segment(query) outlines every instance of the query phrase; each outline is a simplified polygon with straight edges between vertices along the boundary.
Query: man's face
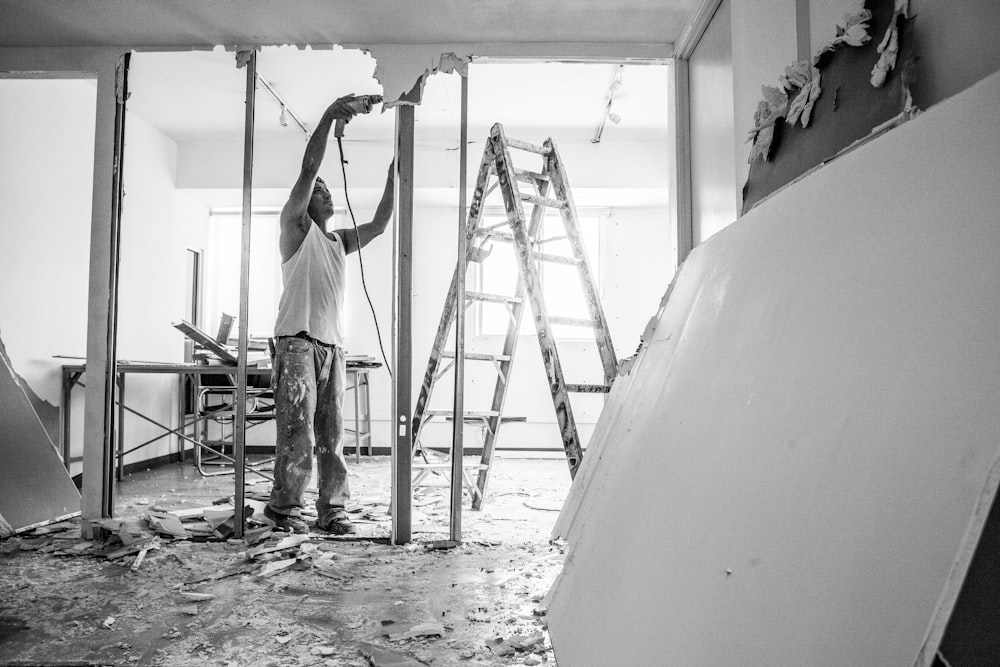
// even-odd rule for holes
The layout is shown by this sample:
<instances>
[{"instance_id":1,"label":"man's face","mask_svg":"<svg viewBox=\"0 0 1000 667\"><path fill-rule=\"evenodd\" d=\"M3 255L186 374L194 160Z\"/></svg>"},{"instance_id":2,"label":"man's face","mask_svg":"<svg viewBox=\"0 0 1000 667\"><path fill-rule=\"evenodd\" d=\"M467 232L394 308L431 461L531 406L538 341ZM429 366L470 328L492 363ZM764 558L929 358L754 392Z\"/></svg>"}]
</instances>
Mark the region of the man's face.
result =
<instances>
[{"instance_id":1,"label":"man's face","mask_svg":"<svg viewBox=\"0 0 1000 667\"><path fill-rule=\"evenodd\" d=\"M324 222L334 215L334 207L330 193L324 182L317 180L313 189L309 205L309 212L311 217L318 222Z\"/></svg>"}]
</instances>

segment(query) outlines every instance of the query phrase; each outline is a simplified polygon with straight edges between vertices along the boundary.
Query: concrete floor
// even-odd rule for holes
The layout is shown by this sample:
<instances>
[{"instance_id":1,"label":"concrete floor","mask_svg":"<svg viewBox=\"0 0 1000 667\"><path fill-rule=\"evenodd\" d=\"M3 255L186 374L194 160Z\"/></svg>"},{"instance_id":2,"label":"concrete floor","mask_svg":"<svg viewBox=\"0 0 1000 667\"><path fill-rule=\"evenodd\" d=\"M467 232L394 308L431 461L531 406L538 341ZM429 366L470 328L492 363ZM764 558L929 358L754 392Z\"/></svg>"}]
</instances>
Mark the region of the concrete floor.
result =
<instances>
[{"instance_id":1,"label":"concrete floor","mask_svg":"<svg viewBox=\"0 0 1000 667\"><path fill-rule=\"evenodd\" d=\"M77 528L45 536L22 535L0 542L0 665L351 665L513 665L556 664L545 632L544 597L563 563L562 545L548 543L549 533L571 482L564 459L497 459L484 511L464 513L462 546L448 550L429 549L427 542L448 537L447 488L419 488L414 492L414 543L396 548L379 539L388 537L389 459L378 457L350 463L353 513L360 537L346 540L313 533L307 546L283 553L282 557L313 555L271 576L261 576L262 564L248 561L246 544L237 540L207 542L161 539L161 549L151 550L136 571L130 571L134 555L112 561L71 551L82 547ZM177 509L202 507L232 493L232 476L202 478L190 464L179 464L129 476L119 487L118 516L137 518L154 507ZM262 497L270 486L247 476L249 497ZM321 558L328 565L324 576L313 563ZM214 573L226 577L192 583ZM259 515L264 504L250 500Z\"/></svg>"}]
</instances>

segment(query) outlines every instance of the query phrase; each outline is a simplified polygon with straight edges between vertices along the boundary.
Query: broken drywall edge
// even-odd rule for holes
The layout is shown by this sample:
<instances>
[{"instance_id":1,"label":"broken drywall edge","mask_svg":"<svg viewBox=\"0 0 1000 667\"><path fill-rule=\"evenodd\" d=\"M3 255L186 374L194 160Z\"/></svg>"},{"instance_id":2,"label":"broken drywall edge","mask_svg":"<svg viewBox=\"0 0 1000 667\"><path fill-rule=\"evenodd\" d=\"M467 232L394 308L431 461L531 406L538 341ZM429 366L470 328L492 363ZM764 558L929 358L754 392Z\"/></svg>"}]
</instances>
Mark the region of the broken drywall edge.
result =
<instances>
[{"instance_id":1,"label":"broken drywall edge","mask_svg":"<svg viewBox=\"0 0 1000 667\"><path fill-rule=\"evenodd\" d=\"M6 349L1 335L0 338L0 359L17 386L25 396L37 420L50 444L58 451L57 443L58 439L59 408L38 396L23 378L15 371Z\"/></svg>"},{"instance_id":2,"label":"broken drywall edge","mask_svg":"<svg viewBox=\"0 0 1000 667\"><path fill-rule=\"evenodd\" d=\"M373 76L382 85L386 109L401 103L420 104L425 77L439 72L446 73L458 72L462 76L468 76L468 65L474 57L470 54L460 55L442 45L381 45L359 48L376 59L376 67ZM409 96L412 91L416 92L415 98Z\"/></svg>"},{"instance_id":3,"label":"broken drywall edge","mask_svg":"<svg viewBox=\"0 0 1000 667\"><path fill-rule=\"evenodd\" d=\"M970 519L947 579L935 608L917 658L913 664L929 667L933 664L939 650L953 612L964 584L979 544L1000 485L1000 456L991 466L974 511Z\"/></svg>"},{"instance_id":4,"label":"broken drywall edge","mask_svg":"<svg viewBox=\"0 0 1000 667\"><path fill-rule=\"evenodd\" d=\"M238 68L244 67L251 51L259 51L265 46L290 46L303 50L358 50L372 57L377 63L372 77L383 87L384 108L388 109L401 104L420 104L425 77L439 72L446 73L458 72L462 76L468 76L468 65L474 57L471 53L461 54L455 52L455 47L441 44L400 45L352 44L274 44L264 45L229 44L220 46L227 51L236 53Z\"/></svg>"}]
</instances>

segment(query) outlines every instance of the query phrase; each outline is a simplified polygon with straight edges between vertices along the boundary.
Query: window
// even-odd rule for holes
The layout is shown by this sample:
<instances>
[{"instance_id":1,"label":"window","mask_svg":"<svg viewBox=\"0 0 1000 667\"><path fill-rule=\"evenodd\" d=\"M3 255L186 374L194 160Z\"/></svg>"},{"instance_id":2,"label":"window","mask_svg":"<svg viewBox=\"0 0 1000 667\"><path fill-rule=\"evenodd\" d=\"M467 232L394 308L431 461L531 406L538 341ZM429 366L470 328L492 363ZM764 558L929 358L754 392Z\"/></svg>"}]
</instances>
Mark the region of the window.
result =
<instances>
[{"instance_id":1,"label":"window","mask_svg":"<svg viewBox=\"0 0 1000 667\"><path fill-rule=\"evenodd\" d=\"M576 266L547 262L539 262L539 275L549 316L590 319L586 300ZM471 275L472 281L470 289L492 294L513 295L517 287L518 270L512 244L493 241L490 257L478 265L478 271ZM610 213L609 209L578 209L577 216L585 250L599 295L602 293L601 268L601 244L602 228ZM475 331L479 336L506 335L509 318L508 310L501 304L480 301L474 311ZM542 243L538 251L553 255L572 256L560 215L556 212L548 212L542 223L538 238ZM560 339L591 338L590 330L567 325L553 325L553 334ZM507 216L503 210L486 209L480 226L487 227L505 222ZM526 305L520 331L521 335L536 335L530 305Z\"/></svg>"},{"instance_id":2,"label":"window","mask_svg":"<svg viewBox=\"0 0 1000 667\"><path fill-rule=\"evenodd\" d=\"M209 243L206 255L207 280L206 285L208 296L205 322L202 328L214 333L223 312L238 317L240 304L240 275L242 240L242 213L238 210L212 209L209 225ZM251 219L251 234L248 330L251 335L266 337L272 334L281 286L278 240L278 212L274 210L253 211Z\"/></svg>"}]
</instances>

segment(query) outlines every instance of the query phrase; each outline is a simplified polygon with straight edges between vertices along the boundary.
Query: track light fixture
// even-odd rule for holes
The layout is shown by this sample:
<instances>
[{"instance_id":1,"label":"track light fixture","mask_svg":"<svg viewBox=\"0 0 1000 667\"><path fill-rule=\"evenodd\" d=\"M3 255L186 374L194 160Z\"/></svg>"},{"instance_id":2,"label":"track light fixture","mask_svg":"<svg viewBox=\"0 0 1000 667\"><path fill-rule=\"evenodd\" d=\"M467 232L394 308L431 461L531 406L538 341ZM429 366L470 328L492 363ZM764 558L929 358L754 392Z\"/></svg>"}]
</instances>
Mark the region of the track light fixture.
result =
<instances>
[{"instance_id":1,"label":"track light fixture","mask_svg":"<svg viewBox=\"0 0 1000 667\"><path fill-rule=\"evenodd\" d=\"M618 125L622 120L620 115L612 111L612 106L615 96L620 90L622 85L624 65L618 65L615 70L612 80L609 86L607 103L606 103L604 116L602 118L600 124L594 137L591 143L600 143L606 123L609 119L613 124Z\"/></svg>"}]
</instances>

